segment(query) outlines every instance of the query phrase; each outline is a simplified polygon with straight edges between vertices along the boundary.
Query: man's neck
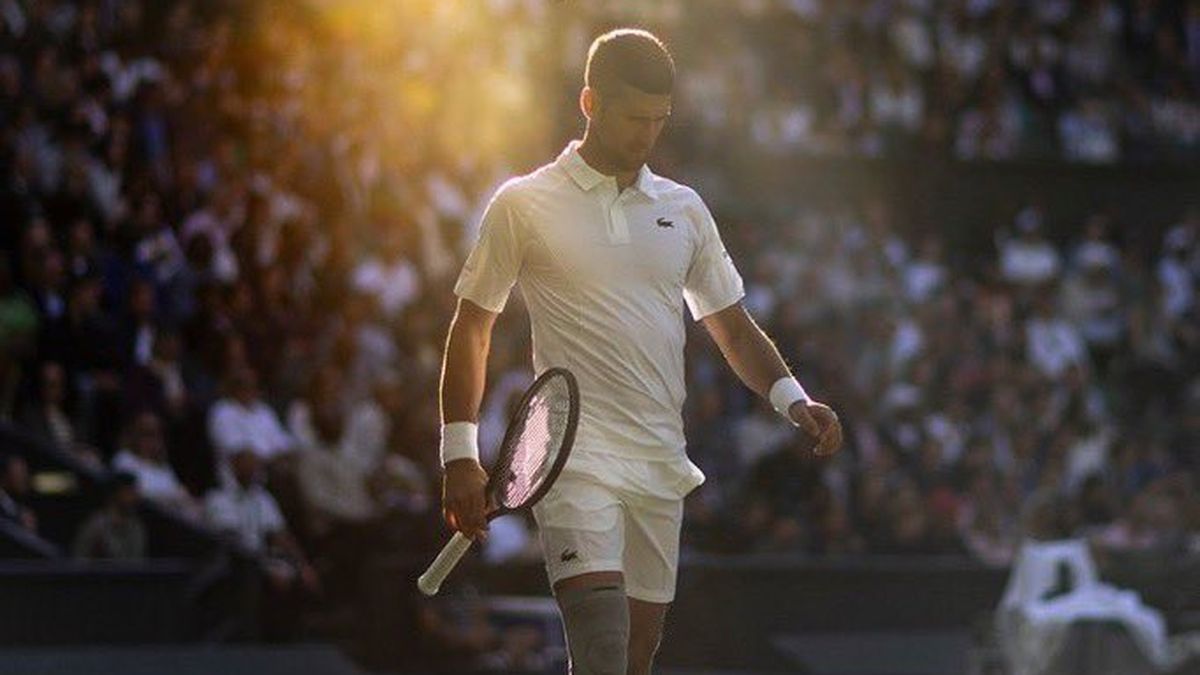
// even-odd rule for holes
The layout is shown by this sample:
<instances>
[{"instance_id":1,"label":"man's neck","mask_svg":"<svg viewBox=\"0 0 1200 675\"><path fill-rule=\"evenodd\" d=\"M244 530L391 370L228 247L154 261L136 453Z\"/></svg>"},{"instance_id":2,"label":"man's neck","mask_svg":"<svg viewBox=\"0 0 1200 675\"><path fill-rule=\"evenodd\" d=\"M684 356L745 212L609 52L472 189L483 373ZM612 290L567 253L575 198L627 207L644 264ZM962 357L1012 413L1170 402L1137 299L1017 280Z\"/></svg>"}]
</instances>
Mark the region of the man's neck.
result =
<instances>
[{"instance_id":1,"label":"man's neck","mask_svg":"<svg viewBox=\"0 0 1200 675\"><path fill-rule=\"evenodd\" d=\"M635 183L640 169L631 171L619 171L615 165L590 137L586 132L584 138L578 149L580 155L588 165L598 172L616 178L618 192L622 191Z\"/></svg>"}]
</instances>

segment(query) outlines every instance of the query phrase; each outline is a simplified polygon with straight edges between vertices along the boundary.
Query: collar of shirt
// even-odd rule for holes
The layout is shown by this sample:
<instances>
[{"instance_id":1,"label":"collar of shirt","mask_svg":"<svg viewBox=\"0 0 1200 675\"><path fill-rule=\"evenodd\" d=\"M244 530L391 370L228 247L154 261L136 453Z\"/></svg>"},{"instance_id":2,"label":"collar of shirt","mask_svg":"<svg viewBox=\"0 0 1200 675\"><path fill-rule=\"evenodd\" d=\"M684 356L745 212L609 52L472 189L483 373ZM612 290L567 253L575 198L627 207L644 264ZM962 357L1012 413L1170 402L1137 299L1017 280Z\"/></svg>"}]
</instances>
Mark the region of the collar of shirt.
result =
<instances>
[{"instance_id":1,"label":"collar of shirt","mask_svg":"<svg viewBox=\"0 0 1200 675\"><path fill-rule=\"evenodd\" d=\"M572 140L558 156L558 163L584 191L590 191L598 185L613 178L598 171L588 164L577 151L582 141ZM640 168L633 187L651 200L656 200L659 195L653 184L653 174L644 163Z\"/></svg>"}]
</instances>

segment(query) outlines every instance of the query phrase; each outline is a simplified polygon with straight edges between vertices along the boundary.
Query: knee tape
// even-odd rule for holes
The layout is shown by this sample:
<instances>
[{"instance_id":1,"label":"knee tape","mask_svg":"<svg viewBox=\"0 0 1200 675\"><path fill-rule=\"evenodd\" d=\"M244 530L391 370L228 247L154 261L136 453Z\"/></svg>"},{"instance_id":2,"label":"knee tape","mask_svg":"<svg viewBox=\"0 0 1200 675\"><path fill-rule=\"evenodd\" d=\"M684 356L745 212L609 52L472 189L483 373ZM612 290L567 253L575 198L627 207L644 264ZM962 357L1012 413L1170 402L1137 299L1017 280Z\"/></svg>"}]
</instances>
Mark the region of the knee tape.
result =
<instances>
[{"instance_id":1,"label":"knee tape","mask_svg":"<svg viewBox=\"0 0 1200 675\"><path fill-rule=\"evenodd\" d=\"M557 594L566 632L572 675L622 675L626 672L630 626L628 603L622 583L611 583L589 588L573 589Z\"/></svg>"}]
</instances>

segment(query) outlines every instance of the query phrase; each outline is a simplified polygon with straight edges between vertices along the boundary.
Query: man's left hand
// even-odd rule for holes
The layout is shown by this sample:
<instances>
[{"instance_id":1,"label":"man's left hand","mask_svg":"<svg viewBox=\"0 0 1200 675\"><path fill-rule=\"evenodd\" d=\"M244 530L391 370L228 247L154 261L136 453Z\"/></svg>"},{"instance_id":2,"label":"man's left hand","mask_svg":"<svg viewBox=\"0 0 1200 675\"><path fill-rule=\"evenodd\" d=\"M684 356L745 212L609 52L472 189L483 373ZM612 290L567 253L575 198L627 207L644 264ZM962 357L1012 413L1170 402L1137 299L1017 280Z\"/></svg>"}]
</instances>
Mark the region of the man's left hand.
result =
<instances>
[{"instance_id":1,"label":"man's left hand","mask_svg":"<svg viewBox=\"0 0 1200 675\"><path fill-rule=\"evenodd\" d=\"M811 451L818 456L828 456L838 451L842 445L842 429L836 413L828 406L819 402L810 400L794 402L789 410L789 415L802 430L818 441Z\"/></svg>"}]
</instances>

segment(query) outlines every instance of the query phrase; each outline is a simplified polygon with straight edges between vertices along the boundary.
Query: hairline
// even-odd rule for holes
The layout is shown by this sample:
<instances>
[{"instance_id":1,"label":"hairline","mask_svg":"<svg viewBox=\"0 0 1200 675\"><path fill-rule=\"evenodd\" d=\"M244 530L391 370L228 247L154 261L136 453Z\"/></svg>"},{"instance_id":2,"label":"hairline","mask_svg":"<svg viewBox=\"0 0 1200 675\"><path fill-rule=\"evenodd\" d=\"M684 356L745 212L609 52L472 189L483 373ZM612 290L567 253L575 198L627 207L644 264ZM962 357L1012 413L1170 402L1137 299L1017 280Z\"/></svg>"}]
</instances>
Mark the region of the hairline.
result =
<instances>
[{"instance_id":1,"label":"hairline","mask_svg":"<svg viewBox=\"0 0 1200 675\"><path fill-rule=\"evenodd\" d=\"M677 72L672 55L664 42L656 34L641 28L618 28L607 32L595 38L589 48L585 65L585 85L603 94L610 93L609 88L616 83L621 83L645 94L654 96L665 95L669 96L673 94ZM634 36L653 42L661 51L669 66L671 74L671 84L666 92L654 92L643 89L624 78L621 73L614 70L605 75L598 73L593 82L588 81L596 54L610 41L625 36Z\"/></svg>"}]
</instances>

